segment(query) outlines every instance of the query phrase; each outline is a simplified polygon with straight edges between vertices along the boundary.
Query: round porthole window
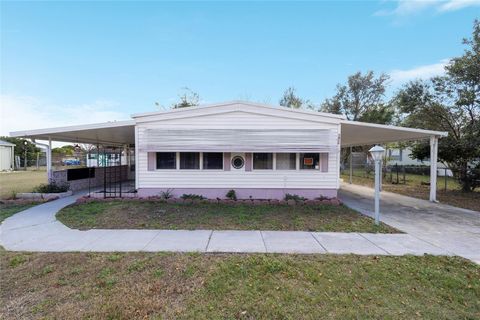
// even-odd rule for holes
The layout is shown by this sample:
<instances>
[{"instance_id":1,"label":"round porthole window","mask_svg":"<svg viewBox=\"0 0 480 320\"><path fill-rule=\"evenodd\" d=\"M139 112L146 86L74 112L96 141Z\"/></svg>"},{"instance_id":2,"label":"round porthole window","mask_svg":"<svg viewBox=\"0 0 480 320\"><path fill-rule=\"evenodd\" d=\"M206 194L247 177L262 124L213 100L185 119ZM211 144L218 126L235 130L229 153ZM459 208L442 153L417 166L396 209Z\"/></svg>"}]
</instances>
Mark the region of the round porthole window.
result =
<instances>
[{"instance_id":1,"label":"round porthole window","mask_svg":"<svg viewBox=\"0 0 480 320\"><path fill-rule=\"evenodd\" d=\"M236 157L233 157L231 162L234 169L239 169L243 168L244 164L244 160L243 157L239 156L234 156Z\"/></svg>"}]
</instances>

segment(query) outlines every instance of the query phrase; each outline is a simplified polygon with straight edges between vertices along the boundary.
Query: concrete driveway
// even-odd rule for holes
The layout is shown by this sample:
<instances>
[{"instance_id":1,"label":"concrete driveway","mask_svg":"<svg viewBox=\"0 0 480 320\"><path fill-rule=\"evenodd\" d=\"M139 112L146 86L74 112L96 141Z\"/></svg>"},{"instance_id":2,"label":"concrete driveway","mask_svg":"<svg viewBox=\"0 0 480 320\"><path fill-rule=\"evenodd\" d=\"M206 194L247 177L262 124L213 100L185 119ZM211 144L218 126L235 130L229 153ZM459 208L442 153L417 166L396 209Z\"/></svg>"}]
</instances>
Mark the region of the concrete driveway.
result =
<instances>
[{"instance_id":1,"label":"concrete driveway","mask_svg":"<svg viewBox=\"0 0 480 320\"><path fill-rule=\"evenodd\" d=\"M480 263L480 212L473 211L418 199L388 192L381 192L381 220L386 223L417 238L455 254L471 260ZM373 189L351 184L343 183L339 195L344 204L369 216L373 216Z\"/></svg>"}]
</instances>

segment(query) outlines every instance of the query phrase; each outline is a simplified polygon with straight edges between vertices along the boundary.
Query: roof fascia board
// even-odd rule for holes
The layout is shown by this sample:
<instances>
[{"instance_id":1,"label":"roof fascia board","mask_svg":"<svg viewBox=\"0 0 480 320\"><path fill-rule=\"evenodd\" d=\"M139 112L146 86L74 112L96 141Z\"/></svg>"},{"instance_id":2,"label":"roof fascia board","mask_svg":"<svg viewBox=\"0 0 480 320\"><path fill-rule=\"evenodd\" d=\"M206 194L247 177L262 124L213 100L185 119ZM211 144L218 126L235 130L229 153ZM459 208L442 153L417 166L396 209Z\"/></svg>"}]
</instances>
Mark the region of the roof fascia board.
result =
<instances>
[{"instance_id":1,"label":"roof fascia board","mask_svg":"<svg viewBox=\"0 0 480 320\"><path fill-rule=\"evenodd\" d=\"M376 128L394 130L408 132L420 133L431 136L445 137L448 136L448 132L440 131L427 130L414 128L410 128L390 125L384 125L371 123L352 121L347 120L343 120L339 123L344 124L359 126Z\"/></svg>"},{"instance_id":2,"label":"roof fascia board","mask_svg":"<svg viewBox=\"0 0 480 320\"><path fill-rule=\"evenodd\" d=\"M112 145L121 146L127 143L133 143L131 142L122 143L106 140L101 140L86 138L79 139L72 137L64 136L56 134L54 137L50 137L52 141L68 143L84 143L97 145L95 144L101 144ZM46 141L50 140L48 135L32 135L28 136L21 136L25 138L30 138L38 140Z\"/></svg>"},{"instance_id":3,"label":"roof fascia board","mask_svg":"<svg viewBox=\"0 0 480 320\"><path fill-rule=\"evenodd\" d=\"M357 143L341 144L342 147L348 147L363 146L377 144L391 143L402 142L416 141L423 140L427 140L431 137L429 136L420 136L422 137L418 137L404 138L391 140L385 139L371 141L367 142Z\"/></svg>"}]
</instances>

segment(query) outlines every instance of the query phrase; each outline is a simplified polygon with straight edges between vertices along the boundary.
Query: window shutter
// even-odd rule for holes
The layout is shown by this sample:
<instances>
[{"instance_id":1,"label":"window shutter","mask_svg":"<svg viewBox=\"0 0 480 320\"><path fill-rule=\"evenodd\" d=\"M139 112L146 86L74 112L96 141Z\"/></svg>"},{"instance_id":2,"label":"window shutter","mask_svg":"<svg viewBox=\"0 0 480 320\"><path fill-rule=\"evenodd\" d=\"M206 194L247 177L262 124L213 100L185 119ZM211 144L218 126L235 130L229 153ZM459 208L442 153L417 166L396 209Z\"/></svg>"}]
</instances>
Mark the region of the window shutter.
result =
<instances>
[{"instance_id":1,"label":"window shutter","mask_svg":"<svg viewBox=\"0 0 480 320\"><path fill-rule=\"evenodd\" d=\"M252 161L252 153L245 153L245 171L252 171L253 162Z\"/></svg>"},{"instance_id":2,"label":"window shutter","mask_svg":"<svg viewBox=\"0 0 480 320\"><path fill-rule=\"evenodd\" d=\"M231 153L223 153L223 162L224 166L223 164L224 171L230 171L230 165Z\"/></svg>"},{"instance_id":3,"label":"window shutter","mask_svg":"<svg viewBox=\"0 0 480 320\"><path fill-rule=\"evenodd\" d=\"M148 171L154 171L156 167L156 153L154 152L149 152L147 153L148 161L147 159L148 165L147 163Z\"/></svg>"},{"instance_id":4,"label":"window shutter","mask_svg":"<svg viewBox=\"0 0 480 320\"><path fill-rule=\"evenodd\" d=\"M328 157L328 153L320 153L320 166L321 172L328 172L328 161L329 163Z\"/></svg>"}]
</instances>

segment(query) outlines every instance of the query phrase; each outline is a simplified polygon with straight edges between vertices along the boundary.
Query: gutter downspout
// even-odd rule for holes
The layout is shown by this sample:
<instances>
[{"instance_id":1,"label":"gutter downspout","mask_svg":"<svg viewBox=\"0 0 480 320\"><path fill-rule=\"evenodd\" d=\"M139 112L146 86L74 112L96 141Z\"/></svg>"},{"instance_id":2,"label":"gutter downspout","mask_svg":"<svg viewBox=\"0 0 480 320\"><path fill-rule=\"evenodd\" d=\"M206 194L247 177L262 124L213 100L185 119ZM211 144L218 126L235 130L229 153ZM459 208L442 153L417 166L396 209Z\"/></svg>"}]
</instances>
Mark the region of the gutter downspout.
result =
<instances>
[{"instance_id":1,"label":"gutter downspout","mask_svg":"<svg viewBox=\"0 0 480 320\"><path fill-rule=\"evenodd\" d=\"M52 174L51 157L51 139L49 138L49 145L41 143L35 141L35 139L31 139L32 142L36 145L41 146L46 148L46 153L47 171L47 175L48 183L51 183L52 179Z\"/></svg>"}]
</instances>

